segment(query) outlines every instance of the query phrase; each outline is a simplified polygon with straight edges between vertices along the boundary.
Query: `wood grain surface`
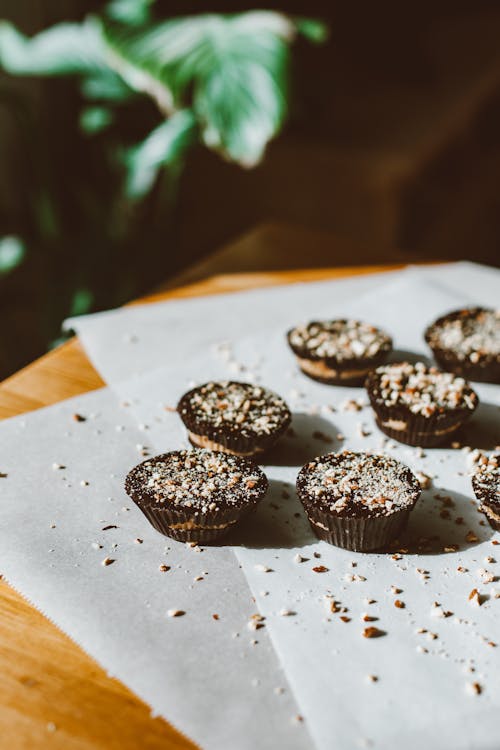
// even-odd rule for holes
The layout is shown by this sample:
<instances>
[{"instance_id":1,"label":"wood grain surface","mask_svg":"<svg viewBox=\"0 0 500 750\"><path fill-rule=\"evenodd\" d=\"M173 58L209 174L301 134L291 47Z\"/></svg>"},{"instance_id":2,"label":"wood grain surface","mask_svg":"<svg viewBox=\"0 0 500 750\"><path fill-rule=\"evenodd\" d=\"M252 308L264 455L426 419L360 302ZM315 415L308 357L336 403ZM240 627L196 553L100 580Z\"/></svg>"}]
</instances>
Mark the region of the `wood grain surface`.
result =
<instances>
[{"instance_id":1,"label":"wood grain surface","mask_svg":"<svg viewBox=\"0 0 500 750\"><path fill-rule=\"evenodd\" d=\"M3 581L0 581L0 747L12 750L37 750L44 747L60 750L124 750L154 748L183 750L196 747L162 719L151 718L148 707L119 682L109 677L99 665ZM105 384L90 363L77 339L73 339L35 362L0 384L0 419L33 410L101 387ZM288 283L342 277L400 268L402 263L389 266L364 266L323 269L222 274L182 287L164 289L140 301L146 302L214 294Z\"/></svg>"}]
</instances>

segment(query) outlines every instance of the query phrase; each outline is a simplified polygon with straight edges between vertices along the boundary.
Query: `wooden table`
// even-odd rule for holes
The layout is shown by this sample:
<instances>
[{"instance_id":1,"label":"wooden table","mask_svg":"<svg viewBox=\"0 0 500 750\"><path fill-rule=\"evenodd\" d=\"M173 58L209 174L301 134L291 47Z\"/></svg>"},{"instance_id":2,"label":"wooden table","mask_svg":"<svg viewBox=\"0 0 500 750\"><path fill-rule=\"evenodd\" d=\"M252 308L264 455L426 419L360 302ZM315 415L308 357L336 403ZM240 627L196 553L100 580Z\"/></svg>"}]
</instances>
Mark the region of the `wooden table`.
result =
<instances>
[{"instance_id":1,"label":"wooden table","mask_svg":"<svg viewBox=\"0 0 500 750\"><path fill-rule=\"evenodd\" d=\"M100 666L4 582L0 582L0 746L14 750L34 750L47 747L63 750L120 750L158 748L179 750L195 746L161 719L151 718L148 708L121 683L109 677ZM105 384L90 363L76 338L39 359L0 385L0 419L27 412L101 387ZM191 297L301 281L309 281L369 273L403 267L402 263L382 266L365 266L220 274L186 285L173 288L171 281L166 288L140 301L146 302L185 297Z\"/></svg>"}]
</instances>

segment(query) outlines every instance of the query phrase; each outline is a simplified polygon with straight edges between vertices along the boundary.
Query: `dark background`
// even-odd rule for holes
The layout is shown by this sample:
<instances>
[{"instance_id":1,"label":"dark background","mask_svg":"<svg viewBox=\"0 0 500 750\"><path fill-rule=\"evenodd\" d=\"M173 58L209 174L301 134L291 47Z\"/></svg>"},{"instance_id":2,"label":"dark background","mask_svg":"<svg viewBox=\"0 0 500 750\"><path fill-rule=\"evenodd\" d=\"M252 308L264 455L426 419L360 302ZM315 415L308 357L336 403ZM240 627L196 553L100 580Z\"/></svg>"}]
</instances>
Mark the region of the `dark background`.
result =
<instances>
[{"instance_id":1,"label":"dark background","mask_svg":"<svg viewBox=\"0 0 500 750\"><path fill-rule=\"evenodd\" d=\"M154 192L136 216L109 216L110 197L117 188L106 160L103 138L136 141L159 121L153 105L146 101L142 109L125 110L110 135L85 138L77 128L80 100L74 80L12 78L0 73L0 235L21 234L30 249L25 264L0 282L0 376L5 376L47 349L58 335L61 318L73 311L110 308L156 285L186 265L260 222L276 220L329 231L363 249L357 257L342 257L333 251L326 264L384 262L395 248L412 257L474 260L500 265L500 4L496 2L298 2L266 3L265 7L326 19L331 29L331 40L322 48L299 42L294 53L292 115L283 135L270 146L264 164L247 172L198 147L191 154L173 206L166 207L163 194ZM0 14L30 34L61 20L78 19L102 4L85 0L21 0L1 3ZM209 11L236 11L255 7L244 3L171 2L159 0L157 7L164 16ZM84 290L79 302L75 303L74 288Z\"/></svg>"}]
</instances>

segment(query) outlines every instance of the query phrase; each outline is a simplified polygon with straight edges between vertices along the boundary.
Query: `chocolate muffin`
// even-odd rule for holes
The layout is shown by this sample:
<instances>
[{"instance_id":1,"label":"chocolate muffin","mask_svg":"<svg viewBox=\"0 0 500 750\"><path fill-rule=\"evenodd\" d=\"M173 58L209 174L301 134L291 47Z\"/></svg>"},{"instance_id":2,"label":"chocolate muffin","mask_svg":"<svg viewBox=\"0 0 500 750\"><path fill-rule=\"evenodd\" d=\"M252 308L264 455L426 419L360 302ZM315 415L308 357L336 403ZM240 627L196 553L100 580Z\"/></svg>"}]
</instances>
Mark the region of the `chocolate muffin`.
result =
<instances>
[{"instance_id":1,"label":"chocolate muffin","mask_svg":"<svg viewBox=\"0 0 500 750\"><path fill-rule=\"evenodd\" d=\"M464 379L418 362L414 365L406 362L379 367L367 377L366 386L370 401L375 414L378 427L388 436L400 442L415 446L426 447L436 446L450 439L456 431L471 417L479 403L477 394Z\"/></svg>"},{"instance_id":2,"label":"chocolate muffin","mask_svg":"<svg viewBox=\"0 0 500 750\"><path fill-rule=\"evenodd\" d=\"M159 455L143 462L132 469L126 477L125 490L155 528L160 532L179 541L213 542L225 534L250 511L254 509L266 493L268 486L267 478L260 468L251 460L221 453L202 450L182 450Z\"/></svg>"},{"instance_id":3,"label":"chocolate muffin","mask_svg":"<svg viewBox=\"0 0 500 750\"><path fill-rule=\"evenodd\" d=\"M328 321L315 321L291 329L287 334L288 343L296 356L300 368L304 374L320 382L328 384L352 386L362 385L369 371L385 362L392 349L392 339L383 331L371 325L355 320L340 319Z\"/></svg>"},{"instance_id":4,"label":"chocolate muffin","mask_svg":"<svg viewBox=\"0 0 500 750\"><path fill-rule=\"evenodd\" d=\"M455 310L436 320L425 332L425 338L439 366L446 370L475 381L488 382L500 384L500 311L478 307Z\"/></svg>"},{"instance_id":5,"label":"chocolate muffin","mask_svg":"<svg viewBox=\"0 0 500 750\"><path fill-rule=\"evenodd\" d=\"M230 381L228 382L208 382L189 391L180 400L177 410L188 431L189 440L195 446L242 456L252 456L269 450L288 427L291 421L291 413L285 401L275 393L261 386Z\"/></svg>"},{"instance_id":6,"label":"chocolate muffin","mask_svg":"<svg viewBox=\"0 0 500 750\"><path fill-rule=\"evenodd\" d=\"M500 531L500 454L493 454L488 459L485 455L472 478L472 487L477 498L481 503L479 509L486 517L489 523L493 529Z\"/></svg>"},{"instance_id":7,"label":"chocolate muffin","mask_svg":"<svg viewBox=\"0 0 500 750\"><path fill-rule=\"evenodd\" d=\"M421 493L421 485L408 467L388 456L346 451L340 453L321 456L302 467L297 479L297 491L313 530L317 537L337 546L356 551L367 551L382 548L397 537L405 527L411 512Z\"/></svg>"}]
</instances>

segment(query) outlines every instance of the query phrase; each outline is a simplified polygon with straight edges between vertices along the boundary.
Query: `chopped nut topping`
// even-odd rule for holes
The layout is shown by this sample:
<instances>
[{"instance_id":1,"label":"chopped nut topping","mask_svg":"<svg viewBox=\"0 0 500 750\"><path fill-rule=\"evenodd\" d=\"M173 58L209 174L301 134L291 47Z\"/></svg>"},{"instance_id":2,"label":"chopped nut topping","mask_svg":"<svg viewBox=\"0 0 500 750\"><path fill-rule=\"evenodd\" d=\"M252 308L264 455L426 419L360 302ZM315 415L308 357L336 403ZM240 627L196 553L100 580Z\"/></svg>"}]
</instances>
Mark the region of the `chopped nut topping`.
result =
<instances>
[{"instance_id":1,"label":"chopped nut topping","mask_svg":"<svg viewBox=\"0 0 500 750\"><path fill-rule=\"evenodd\" d=\"M386 406L405 406L413 413L426 417L430 417L437 413L452 409L461 409L473 411L478 403L477 395L463 378L457 377L450 373L443 372L434 367L427 367L423 362L418 362L414 365L406 362L379 367L371 375L371 387L373 398Z\"/></svg>"},{"instance_id":2,"label":"chopped nut topping","mask_svg":"<svg viewBox=\"0 0 500 750\"><path fill-rule=\"evenodd\" d=\"M382 352L390 351L392 344L390 337L378 328L356 320L313 321L307 325L300 325L288 332L288 340L294 352L300 356L301 353L307 354L314 359L332 359L340 363L345 361L372 358Z\"/></svg>"}]
</instances>

